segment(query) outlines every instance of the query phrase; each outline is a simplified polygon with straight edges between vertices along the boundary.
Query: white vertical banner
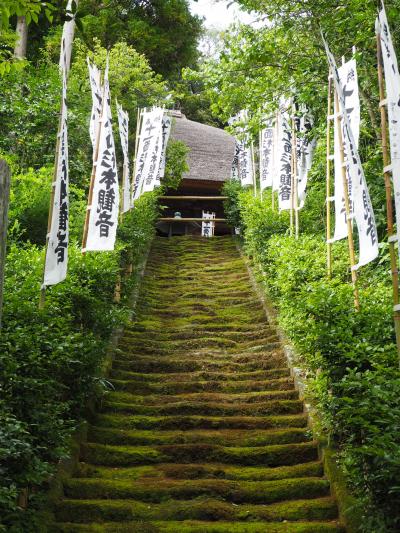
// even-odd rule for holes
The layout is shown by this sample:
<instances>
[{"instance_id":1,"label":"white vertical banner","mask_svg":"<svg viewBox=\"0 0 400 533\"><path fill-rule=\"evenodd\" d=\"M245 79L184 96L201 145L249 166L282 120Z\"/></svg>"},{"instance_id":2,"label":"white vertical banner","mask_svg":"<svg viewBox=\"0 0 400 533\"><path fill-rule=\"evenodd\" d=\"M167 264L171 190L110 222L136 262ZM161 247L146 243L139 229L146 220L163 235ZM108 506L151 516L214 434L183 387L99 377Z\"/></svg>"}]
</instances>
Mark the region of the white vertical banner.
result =
<instances>
[{"instance_id":1,"label":"white vertical banner","mask_svg":"<svg viewBox=\"0 0 400 533\"><path fill-rule=\"evenodd\" d=\"M89 207L90 211L88 226L88 231L85 251L109 251L114 249L118 222L119 206L119 189L114 139L112 127L111 104L108 77L108 67L107 65L104 81L104 100L100 121L98 157L95 163L96 169L92 195L92 202Z\"/></svg>"},{"instance_id":2,"label":"white vertical banner","mask_svg":"<svg viewBox=\"0 0 400 533\"><path fill-rule=\"evenodd\" d=\"M135 168L132 196L132 205L140 197L141 193L147 190L153 190L154 186L152 182L157 176L160 162L160 158L162 143L162 125L163 109L159 108L155 108L143 111L142 126L139 135L139 140Z\"/></svg>"},{"instance_id":3,"label":"white vertical banner","mask_svg":"<svg viewBox=\"0 0 400 533\"><path fill-rule=\"evenodd\" d=\"M275 148L275 128L270 120L266 127L261 131L260 140L260 185L261 191L268 187L272 187L273 183L274 158Z\"/></svg>"},{"instance_id":4,"label":"white vertical banner","mask_svg":"<svg viewBox=\"0 0 400 533\"><path fill-rule=\"evenodd\" d=\"M360 121L360 105L358 80L356 60L352 59L338 68L338 74L343 90L343 95L347 113L354 138L356 149L359 145ZM339 139L338 121L334 121L334 177L335 199L335 229L332 241L336 241L342 239L347 238L347 231L346 212L344 198ZM348 189L350 209L350 213L353 214L353 191L352 176L347 172Z\"/></svg>"},{"instance_id":5,"label":"white vertical banner","mask_svg":"<svg viewBox=\"0 0 400 533\"><path fill-rule=\"evenodd\" d=\"M297 181L298 179L297 188L299 205L299 209L303 208L306 196L306 192L308 180L308 174L311 169L314 152L316 144L316 138L311 138L311 134L313 126L313 118L304 106L300 110L300 116L298 121L296 121L298 134L296 139L297 143Z\"/></svg>"},{"instance_id":6,"label":"white vertical banner","mask_svg":"<svg viewBox=\"0 0 400 533\"><path fill-rule=\"evenodd\" d=\"M95 64L91 64L89 58L87 58L88 67L89 71L89 77L91 89L92 99L92 107L89 128L89 132L92 144L93 150L94 151L96 145L97 135L97 131L99 124L102 107L103 90L101 84L101 74L99 70Z\"/></svg>"},{"instance_id":7,"label":"white vertical banner","mask_svg":"<svg viewBox=\"0 0 400 533\"><path fill-rule=\"evenodd\" d=\"M339 73L333 56L330 52L327 43L324 41L329 64L332 72L339 103L339 108L342 118L343 143L346 156L345 162L347 175L351 177L353 192L353 211L354 217L357 227L359 239L359 263L353 268L357 269L375 259L379 255L377 232L374 214L365 178L363 169L347 111L345 95Z\"/></svg>"},{"instance_id":8,"label":"white vertical banner","mask_svg":"<svg viewBox=\"0 0 400 533\"><path fill-rule=\"evenodd\" d=\"M279 138L280 140L281 122L282 122L280 113L278 112L276 115L274 131L274 140L275 138L274 145L273 161L272 178L272 189L274 192L279 190L280 179L279 158L279 153L280 145Z\"/></svg>"},{"instance_id":9,"label":"white vertical banner","mask_svg":"<svg viewBox=\"0 0 400 533\"><path fill-rule=\"evenodd\" d=\"M202 216L203 219L208 219L202 221L202 236L205 237L210 237L214 236L215 228L215 222L212 221L216 218L215 212L207 212L203 211Z\"/></svg>"},{"instance_id":10,"label":"white vertical banner","mask_svg":"<svg viewBox=\"0 0 400 533\"><path fill-rule=\"evenodd\" d=\"M60 61L59 65L61 70L65 70L67 78L70 69L72 50L72 46L74 37L75 27L75 20L73 10L73 4L75 4L75 11L78 4L78 0L68 0L66 9L66 13L68 20L64 23L63 27L62 38L62 45L64 53L60 55Z\"/></svg>"},{"instance_id":11,"label":"white vertical banner","mask_svg":"<svg viewBox=\"0 0 400 533\"><path fill-rule=\"evenodd\" d=\"M397 239L400 243L400 76L397 59L384 7L380 12L376 24L376 28L381 42L383 62L385 77L386 90L388 114L390 147L392 174L392 178L394 191L396 218L396 223Z\"/></svg>"},{"instance_id":12,"label":"white vertical banner","mask_svg":"<svg viewBox=\"0 0 400 533\"><path fill-rule=\"evenodd\" d=\"M242 186L254 186L254 173L251 146L249 140L249 136L245 134L245 138L239 141L239 175Z\"/></svg>"},{"instance_id":13,"label":"white vertical banner","mask_svg":"<svg viewBox=\"0 0 400 533\"><path fill-rule=\"evenodd\" d=\"M124 161L123 164L123 172L122 195L122 201L121 212L124 213L130 209L130 181L129 158L129 117L127 112L123 110L122 106L117 103L117 108L119 131L120 138Z\"/></svg>"},{"instance_id":14,"label":"white vertical banner","mask_svg":"<svg viewBox=\"0 0 400 533\"><path fill-rule=\"evenodd\" d=\"M239 141L235 138L235 150L232 162L231 171L231 179L238 180L240 179L239 174L239 161L240 149L240 145Z\"/></svg>"},{"instance_id":15,"label":"white vertical banner","mask_svg":"<svg viewBox=\"0 0 400 533\"><path fill-rule=\"evenodd\" d=\"M67 87L66 70L63 68L62 76L63 80L61 114L59 135L57 145L57 149L54 190L54 197L51 209L51 218L47 244L44 274L42 288L59 283L65 279L67 274L68 258L69 232L69 191L68 158L67 112L67 103L66 99L67 91Z\"/></svg>"},{"instance_id":16,"label":"white vertical banner","mask_svg":"<svg viewBox=\"0 0 400 533\"><path fill-rule=\"evenodd\" d=\"M280 210L289 210L292 206L292 135L290 123L290 118L288 109L291 109L291 104L286 102L285 107L280 113L279 126L279 137L277 141L278 146L277 155L277 168L279 184L278 187L278 204Z\"/></svg>"},{"instance_id":17,"label":"white vertical banner","mask_svg":"<svg viewBox=\"0 0 400 533\"><path fill-rule=\"evenodd\" d=\"M160 158L160 163L155 186L161 186L161 179L165 176L166 156L166 152L169 139L171 131L172 123L172 118L168 114L164 113L162 120L162 146Z\"/></svg>"}]
</instances>

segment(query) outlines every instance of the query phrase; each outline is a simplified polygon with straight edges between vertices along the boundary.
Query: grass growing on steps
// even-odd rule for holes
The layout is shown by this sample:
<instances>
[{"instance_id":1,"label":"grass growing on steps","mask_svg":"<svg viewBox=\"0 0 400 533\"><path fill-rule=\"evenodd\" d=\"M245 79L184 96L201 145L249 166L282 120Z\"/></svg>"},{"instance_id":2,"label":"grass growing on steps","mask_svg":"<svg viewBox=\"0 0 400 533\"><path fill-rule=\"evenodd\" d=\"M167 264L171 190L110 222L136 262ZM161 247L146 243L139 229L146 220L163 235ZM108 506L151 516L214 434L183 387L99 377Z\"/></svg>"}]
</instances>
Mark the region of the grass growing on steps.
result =
<instances>
[{"instance_id":1,"label":"grass growing on steps","mask_svg":"<svg viewBox=\"0 0 400 533\"><path fill-rule=\"evenodd\" d=\"M267 322L261 304L253 292L245 267L231 238L199 239L156 239L150 256L135 319L126 330L116 352L110 379L114 388L103 399L101 412L94 417L87 442L81 449L81 462L75 477L64 482L65 498L57 505L55 532L114 532L221 533L320 533L343 530L337 521L337 508L319 460L316 443L310 440L304 408L295 389L277 333Z\"/></svg>"}]
</instances>

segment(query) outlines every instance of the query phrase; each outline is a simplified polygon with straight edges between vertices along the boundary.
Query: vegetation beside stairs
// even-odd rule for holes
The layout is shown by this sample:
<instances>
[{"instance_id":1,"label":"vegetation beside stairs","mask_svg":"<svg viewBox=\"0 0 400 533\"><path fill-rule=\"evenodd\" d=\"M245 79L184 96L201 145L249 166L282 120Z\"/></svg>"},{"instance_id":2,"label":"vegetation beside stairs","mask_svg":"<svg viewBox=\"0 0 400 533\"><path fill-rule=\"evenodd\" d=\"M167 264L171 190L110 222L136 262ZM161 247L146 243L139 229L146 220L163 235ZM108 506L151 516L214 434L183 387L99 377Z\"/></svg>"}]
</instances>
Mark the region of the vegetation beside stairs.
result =
<instances>
[{"instance_id":1,"label":"vegetation beside stairs","mask_svg":"<svg viewBox=\"0 0 400 533\"><path fill-rule=\"evenodd\" d=\"M240 256L232 239L228 237L209 239L184 237L169 239L156 238L152 247L138 303L137 317L126 329L117 348L110 379L115 390L108 393L99 412L89 426L87 442L81 445L79 466L73 477L64 481L64 498L56 505L54 531L133 532L293 532L316 533L345 531L338 518L338 511L318 453L318 444L312 438L303 404L295 388L275 326L268 324L263 307L251 284L244 260Z\"/></svg>"}]
</instances>

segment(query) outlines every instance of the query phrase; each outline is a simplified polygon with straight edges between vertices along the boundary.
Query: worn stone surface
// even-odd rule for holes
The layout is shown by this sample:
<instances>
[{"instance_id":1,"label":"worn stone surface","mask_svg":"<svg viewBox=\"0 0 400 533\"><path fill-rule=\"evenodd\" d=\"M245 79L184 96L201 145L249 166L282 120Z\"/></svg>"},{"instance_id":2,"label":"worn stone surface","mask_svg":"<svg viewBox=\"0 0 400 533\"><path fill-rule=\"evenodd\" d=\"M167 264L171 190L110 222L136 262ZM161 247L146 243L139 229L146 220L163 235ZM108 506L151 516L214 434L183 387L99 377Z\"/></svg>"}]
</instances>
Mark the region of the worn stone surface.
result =
<instances>
[{"instance_id":1,"label":"worn stone surface","mask_svg":"<svg viewBox=\"0 0 400 533\"><path fill-rule=\"evenodd\" d=\"M236 533L275 532L320 533L344 530L338 521L337 504L331 496L329 482L325 479L317 448L307 427L307 417L292 380L280 342L273 327L267 323L262 307L251 287L246 269L231 239L161 238L155 241L149 261L135 319L126 330L117 349L110 379L115 389L108 393L88 433L88 442L81 448L81 462L75 476L64 483L64 498L57 506L55 532L169 532Z\"/></svg>"}]
</instances>

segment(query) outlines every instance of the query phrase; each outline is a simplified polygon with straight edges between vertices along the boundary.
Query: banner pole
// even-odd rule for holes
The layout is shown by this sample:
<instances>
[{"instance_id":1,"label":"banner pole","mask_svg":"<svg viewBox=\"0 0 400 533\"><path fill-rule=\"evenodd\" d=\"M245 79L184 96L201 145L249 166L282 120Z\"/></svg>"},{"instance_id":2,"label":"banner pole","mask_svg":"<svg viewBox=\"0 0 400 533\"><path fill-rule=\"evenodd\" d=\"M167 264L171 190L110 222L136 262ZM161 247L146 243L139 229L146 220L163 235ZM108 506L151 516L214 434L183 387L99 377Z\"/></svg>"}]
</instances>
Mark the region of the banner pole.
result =
<instances>
[{"instance_id":1,"label":"banner pole","mask_svg":"<svg viewBox=\"0 0 400 533\"><path fill-rule=\"evenodd\" d=\"M252 161L253 177L254 191L254 196L257 197L257 190L256 175L255 160L254 147L254 143L252 140L250 149L251 153Z\"/></svg>"},{"instance_id":2,"label":"banner pole","mask_svg":"<svg viewBox=\"0 0 400 533\"><path fill-rule=\"evenodd\" d=\"M93 196L93 192L95 179L98 160L100 140L101 133L103 126L103 119L105 100L106 95L105 90L105 81L103 78L102 104L100 116L99 123L97 130L93 161L89 190L88 197L88 201L86 211L84 227L82 242L82 254L86 253L86 247L89 227L90 213L92 204Z\"/></svg>"},{"instance_id":3,"label":"banner pole","mask_svg":"<svg viewBox=\"0 0 400 533\"><path fill-rule=\"evenodd\" d=\"M340 153L341 168L343 183L343 189L345 205L348 237L349 255L351 271L351 275L354 295L354 303L356 310L360 310L359 293L357 283L357 273L355 269L356 262L355 258L355 254L353 234L352 221L350 218L350 204L348 190L348 184L347 175L344 152L344 148L342 130L342 119L339 115L339 104L337 92L335 89L335 120L337 121Z\"/></svg>"},{"instance_id":4,"label":"banner pole","mask_svg":"<svg viewBox=\"0 0 400 533\"><path fill-rule=\"evenodd\" d=\"M400 320L399 297L399 276L394 238L395 234L394 229L394 222L392 196L392 192L389 151L387 142L388 136L387 119L385 105L388 105L385 101L385 93L381 41L380 34L377 34L377 56L380 105L381 129L381 139L384 170L384 176L386 199L387 223L387 231L389 247L393 293L394 315L393 313L397 349L400 360Z\"/></svg>"},{"instance_id":5,"label":"banner pole","mask_svg":"<svg viewBox=\"0 0 400 533\"><path fill-rule=\"evenodd\" d=\"M329 72L328 81L328 93L327 116L327 125L326 148L326 230L327 252L327 271L328 279L330 279L332 275L332 253L331 232L331 190L331 167L330 163L331 149L330 137L331 121L332 95L332 76Z\"/></svg>"},{"instance_id":6,"label":"banner pole","mask_svg":"<svg viewBox=\"0 0 400 533\"><path fill-rule=\"evenodd\" d=\"M259 135L259 166L260 186L260 193L261 201L263 200L263 196L262 177L262 157L261 153L262 147L262 131L260 128Z\"/></svg>"}]
</instances>

